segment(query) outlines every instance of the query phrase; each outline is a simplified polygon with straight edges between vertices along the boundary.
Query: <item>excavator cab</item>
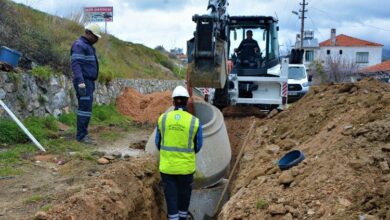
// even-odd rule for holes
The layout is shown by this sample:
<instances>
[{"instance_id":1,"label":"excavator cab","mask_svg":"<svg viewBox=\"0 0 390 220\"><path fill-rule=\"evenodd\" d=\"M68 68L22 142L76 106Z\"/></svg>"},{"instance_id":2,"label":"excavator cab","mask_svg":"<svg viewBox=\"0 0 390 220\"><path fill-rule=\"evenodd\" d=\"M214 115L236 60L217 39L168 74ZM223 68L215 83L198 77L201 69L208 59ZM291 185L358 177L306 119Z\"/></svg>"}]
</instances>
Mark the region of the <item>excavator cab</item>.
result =
<instances>
[{"instance_id":1,"label":"excavator cab","mask_svg":"<svg viewBox=\"0 0 390 220\"><path fill-rule=\"evenodd\" d=\"M276 21L273 17L257 16L230 16L229 31L230 35L228 49L230 55L229 57L232 61L234 65L232 72L240 76L264 76L268 74L268 69L276 66L279 62L279 52ZM252 34L252 43L247 44L246 49L244 46L247 38L246 34L249 30ZM245 48L237 51L240 45ZM256 46L253 42L256 42Z\"/></svg>"}]
</instances>

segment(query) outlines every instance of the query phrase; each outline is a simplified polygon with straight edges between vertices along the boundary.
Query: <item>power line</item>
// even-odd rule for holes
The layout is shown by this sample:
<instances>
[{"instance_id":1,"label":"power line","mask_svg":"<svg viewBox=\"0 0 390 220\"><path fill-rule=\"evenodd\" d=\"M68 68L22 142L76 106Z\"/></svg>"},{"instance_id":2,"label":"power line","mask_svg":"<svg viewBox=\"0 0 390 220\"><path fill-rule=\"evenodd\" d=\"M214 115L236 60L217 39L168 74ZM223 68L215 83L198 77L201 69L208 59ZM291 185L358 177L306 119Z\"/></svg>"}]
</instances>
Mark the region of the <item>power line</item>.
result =
<instances>
[{"instance_id":1,"label":"power line","mask_svg":"<svg viewBox=\"0 0 390 220\"><path fill-rule=\"evenodd\" d=\"M372 28L379 30L386 31L386 32L390 32L390 30L388 29L386 29L372 25L364 23L361 21L355 21L358 23L364 26ZM310 7L317 10L323 13L329 15L327 16L332 16L332 14L326 11L315 7ZM338 23L340 24L343 23L339 20L334 20Z\"/></svg>"}]
</instances>

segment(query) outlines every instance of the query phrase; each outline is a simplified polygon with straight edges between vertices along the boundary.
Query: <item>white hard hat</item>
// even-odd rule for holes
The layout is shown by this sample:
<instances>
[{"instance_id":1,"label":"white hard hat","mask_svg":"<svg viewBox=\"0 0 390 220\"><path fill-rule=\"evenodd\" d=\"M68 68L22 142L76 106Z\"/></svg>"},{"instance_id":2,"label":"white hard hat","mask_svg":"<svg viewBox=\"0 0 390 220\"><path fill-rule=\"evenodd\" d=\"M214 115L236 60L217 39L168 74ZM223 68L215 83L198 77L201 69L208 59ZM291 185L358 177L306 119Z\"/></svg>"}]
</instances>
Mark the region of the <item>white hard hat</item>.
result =
<instances>
[{"instance_id":1,"label":"white hard hat","mask_svg":"<svg viewBox=\"0 0 390 220\"><path fill-rule=\"evenodd\" d=\"M187 89L182 86L178 86L173 90L172 97L172 98L179 97L185 97L189 98L189 94L187 90Z\"/></svg>"},{"instance_id":2,"label":"white hard hat","mask_svg":"<svg viewBox=\"0 0 390 220\"><path fill-rule=\"evenodd\" d=\"M101 29L99 25L94 23L91 24L89 24L85 27L86 28L84 29L89 31L94 35L99 38L101 38L100 32L101 34Z\"/></svg>"}]
</instances>

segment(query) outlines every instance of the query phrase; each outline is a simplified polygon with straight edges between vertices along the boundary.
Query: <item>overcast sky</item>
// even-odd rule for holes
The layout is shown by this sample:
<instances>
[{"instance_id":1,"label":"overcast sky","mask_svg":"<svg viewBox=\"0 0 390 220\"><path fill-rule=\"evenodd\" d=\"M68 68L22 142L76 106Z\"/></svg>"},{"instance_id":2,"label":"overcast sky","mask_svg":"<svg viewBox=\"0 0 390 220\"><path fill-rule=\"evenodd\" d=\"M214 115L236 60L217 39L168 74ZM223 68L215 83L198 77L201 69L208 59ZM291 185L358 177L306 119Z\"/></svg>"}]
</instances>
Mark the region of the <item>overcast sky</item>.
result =
<instances>
[{"instance_id":1,"label":"overcast sky","mask_svg":"<svg viewBox=\"0 0 390 220\"><path fill-rule=\"evenodd\" d=\"M195 29L195 25L192 21L192 14L209 14L206 9L208 0L104 0L68 0L64 1L52 0L13 0L45 12L63 17L69 16L72 12L76 12L87 6L114 6L114 22L108 24L108 32L123 40L135 43L140 43L152 48L161 45L168 49L176 47L185 49L187 40L191 38ZM330 38L330 28L336 28L337 34L344 34L358 38L384 44L386 48L390 48L390 1L386 0L307 0L308 4L307 18L305 22L305 29L311 29L315 31L315 36L320 42ZM279 35L281 46L294 44L296 35L300 30L300 19L290 11L299 11L302 0L229 0L228 13L232 15L269 15L278 17L280 30ZM104 23L100 23L103 28Z\"/></svg>"}]
</instances>

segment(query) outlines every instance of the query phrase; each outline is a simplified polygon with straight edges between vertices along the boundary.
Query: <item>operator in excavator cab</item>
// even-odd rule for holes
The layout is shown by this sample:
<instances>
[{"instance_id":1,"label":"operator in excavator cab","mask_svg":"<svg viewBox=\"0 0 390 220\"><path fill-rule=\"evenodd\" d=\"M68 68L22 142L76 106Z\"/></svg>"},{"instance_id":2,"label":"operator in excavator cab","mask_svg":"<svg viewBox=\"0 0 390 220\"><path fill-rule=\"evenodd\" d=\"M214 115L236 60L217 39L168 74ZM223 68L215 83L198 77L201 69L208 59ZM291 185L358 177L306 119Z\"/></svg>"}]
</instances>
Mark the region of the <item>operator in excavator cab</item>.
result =
<instances>
[{"instance_id":1,"label":"operator in excavator cab","mask_svg":"<svg viewBox=\"0 0 390 220\"><path fill-rule=\"evenodd\" d=\"M250 63L254 63L255 59L260 56L261 56L260 52L260 48L257 41L252 38L253 34L252 30L248 30L246 33L247 38L242 41L239 46L239 47L234 49L234 52L236 52L238 57L238 61L243 65L247 65L251 66Z\"/></svg>"}]
</instances>

